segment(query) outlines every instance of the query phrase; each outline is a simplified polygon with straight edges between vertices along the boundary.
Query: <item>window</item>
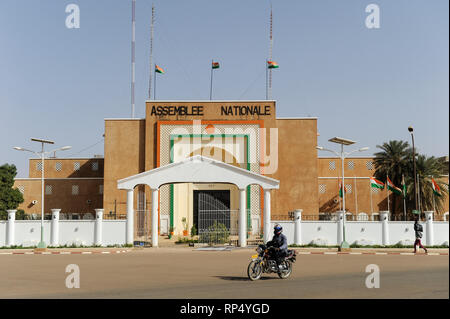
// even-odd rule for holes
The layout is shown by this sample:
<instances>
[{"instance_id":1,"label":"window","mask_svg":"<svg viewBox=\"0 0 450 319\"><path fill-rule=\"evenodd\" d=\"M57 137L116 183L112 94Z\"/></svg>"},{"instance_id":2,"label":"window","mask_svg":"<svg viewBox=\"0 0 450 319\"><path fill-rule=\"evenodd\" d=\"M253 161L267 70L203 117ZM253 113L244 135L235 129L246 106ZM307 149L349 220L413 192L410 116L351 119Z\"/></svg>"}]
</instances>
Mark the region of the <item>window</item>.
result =
<instances>
[{"instance_id":1,"label":"window","mask_svg":"<svg viewBox=\"0 0 450 319\"><path fill-rule=\"evenodd\" d=\"M55 170L59 172L60 171L62 170L62 163L60 162L56 162L55 165Z\"/></svg>"},{"instance_id":2,"label":"window","mask_svg":"<svg viewBox=\"0 0 450 319\"><path fill-rule=\"evenodd\" d=\"M38 171L42 171L42 161L40 161L36 163L36 170Z\"/></svg>"},{"instance_id":3,"label":"window","mask_svg":"<svg viewBox=\"0 0 450 319\"><path fill-rule=\"evenodd\" d=\"M24 194L25 188L23 185L19 185L18 188L21 193Z\"/></svg>"},{"instance_id":4,"label":"window","mask_svg":"<svg viewBox=\"0 0 450 319\"><path fill-rule=\"evenodd\" d=\"M366 166L368 170L373 170L373 162L371 161L366 161Z\"/></svg>"},{"instance_id":5,"label":"window","mask_svg":"<svg viewBox=\"0 0 450 319\"><path fill-rule=\"evenodd\" d=\"M72 185L72 195L79 195L79 186L77 185Z\"/></svg>"},{"instance_id":6,"label":"window","mask_svg":"<svg viewBox=\"0 0 450 319\"><path fill-rule=\"evenodd\" d=\"M79 171L80 169L80 162L74 162L74 171Z\"/></svg>"},{"instance_id":7,"label":"window","mask_svg":"<svg viewBox=\"0 0 450 319\"><path fill-rule=\"evenodd\" d=\"M99 185L99 194L101 194L102 196L103 192L103 185Z\"/></svg>"},{"instance_id":8,"label":"window","mask_svg":"<svg viewBox=\"0 0 450 319\"><path fill-rule=\"evenodd\" d=\"M371 187L371 192L374 194L379 193L380 189L373 187Z\"/></svg>"},{"instance_id":9,"label":"window","mask_svg":"<svg viewBox=\"0 0 450 319\"><path fill-rule=\"evenodd\" d=\"M326 185L324 184L319 184L319 193L322 194L326 193Z\"/></svg>"},{"instance_id":10,"label":"window","mask_svg":"<svg viewBox=\"0 0 450 319\"><path fill-rule=\"evenodd\" d=\"M335 170L336 168L336 162L334 161L330 161L329 164L329 169L331 170Z\"/></svg>"},{"instance_id":11,"label":"window","mask_svg":"<svg viewBox=\"0 0 450 319\"><path fill-rule=\"evenodd\" d=\"M347 194L351 194L352 192L352 184L347 184L345 185L346 191Z\"/></svg>"},{"instance_id":12,"label":"window","mask_svg":"<svg viewBox=\"0 0 450 319\"><path fill-rule=\"evenodd\" d=\"M47 195L51 195L52 193L52 185L46 185L45 188L45 194Z\"/></svg>"},{"instance_id":13,"label":"window","mask_svg":"<svg viewBox=\"0 0 450 319\"><path fill-rule=\"evenodd\" d=\"M92 162L92 171L98 171L98 162Z\"/></svg>"},{"instance_id":14,"label":"window","mask_svg":"<svg viewBox=\"0 0 450 319\"><path fill-rule=\"evenodd\" d=\"M354 161L350 160L352 161L348 161L348 165L347 163L348 166L348 169L353 170L355 165Z\"/></svg>"}]
</instances>

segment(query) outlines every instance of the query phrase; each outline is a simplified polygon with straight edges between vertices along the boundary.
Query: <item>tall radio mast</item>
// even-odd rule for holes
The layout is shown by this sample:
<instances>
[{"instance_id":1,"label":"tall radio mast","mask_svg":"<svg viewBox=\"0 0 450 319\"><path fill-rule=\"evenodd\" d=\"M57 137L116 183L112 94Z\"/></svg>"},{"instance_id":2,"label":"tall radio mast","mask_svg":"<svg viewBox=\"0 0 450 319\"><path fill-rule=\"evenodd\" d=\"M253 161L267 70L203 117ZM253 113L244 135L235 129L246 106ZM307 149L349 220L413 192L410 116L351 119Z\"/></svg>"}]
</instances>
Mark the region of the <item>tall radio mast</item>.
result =
<instances>
[{"instance_id":1,"label":"tall radio mast","mask_svg":"<svg viewBox=\"0 0 450 319\"><path fill-rule=\"evenodd\" d=\"M131 118L134 118L135 114L135 10L136 0L132 0L132 33L131 54L131 105Z\"/></svg>"},{"instance_id":2,"label":"tall radio mast","mask_svg":"<svg viewBox=\"0 0 450 319\"><path fill-rule=\"evenodd\" d=\"M153 51L153 43L154 29L154 25L155 11L154 4L152 4L152 8L151 27L150 46L150 67L149 78L148 97L149 101L151 98L152 79L153 69L152 65Z\"/></svg>"},{"instance_id":3,"label":"tall radio mast","mask_svg":"<svg viewBox=\"0 0 450 319\"><path fill-rule=\"evenodd\" d=\"M272 9L272 5L271 3L270 20L270 35L269 54L269 61L272 61L272 57L273 41L273 37L272 30L273 22ZM269 100L271 99L272 91L272 69L269 69L269 92L268 96ZM267 65L266 66L267 68Z\"/></svg>"}]
</instances>

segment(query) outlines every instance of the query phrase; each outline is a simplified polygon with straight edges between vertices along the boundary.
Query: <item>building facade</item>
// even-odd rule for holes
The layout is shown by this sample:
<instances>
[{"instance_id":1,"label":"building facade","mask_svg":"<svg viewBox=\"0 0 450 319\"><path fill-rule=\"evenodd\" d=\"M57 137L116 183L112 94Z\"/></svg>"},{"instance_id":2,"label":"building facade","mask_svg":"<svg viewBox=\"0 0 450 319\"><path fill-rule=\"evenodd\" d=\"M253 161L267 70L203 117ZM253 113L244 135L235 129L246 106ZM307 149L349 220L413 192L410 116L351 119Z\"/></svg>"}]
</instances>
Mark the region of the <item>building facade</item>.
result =
<instances>
[{"instance_id":1,"label":"building facade","mask_svg":"<svg viewBox=\"0 0 450 319\"><path fill-rule=\"evenodd\" d=\"M302 208L305 219L342 209L342 200L339 195L341 163L339 158L317 157L317 118L280 118L276 116L276 101L146 101L146 118L105 119L104 144L104 158L51 158L45 160L45 214L50 213L51 208L60 208L63 213L74 213L80 218L93 214L95 208L104 208L104 218L125 218L127 197L125 191L118 189L118 180L147 171L197 155L210 157L280 181L280 189L272 191L271 208L273 220L286 219L293 210ZM237 211L239 207L239 192L236 186L231 184L207 184L186 183L163 185L159 191L159 204L158 223L161 234L171 231L177 234L198 224L200 212L213 211ZM387 208L387 192L369 187L369 180L375 172L373 157L353 157L345 160L346 210L355 215L366 213L368 218ZM25 201L19 208L30 214L40 215L41 181L40 159L30 159L29 178L16 180L15 185L24 195ZM248 228L256 234L261 232L263 225L263 193L258 185L250 185L247 190L247 215ZM134 190L134 206L138 226L148 218L152 197L147 185L138 185ZM228 218L233 223L232 215Z\"/></svg>"}]
</instances>

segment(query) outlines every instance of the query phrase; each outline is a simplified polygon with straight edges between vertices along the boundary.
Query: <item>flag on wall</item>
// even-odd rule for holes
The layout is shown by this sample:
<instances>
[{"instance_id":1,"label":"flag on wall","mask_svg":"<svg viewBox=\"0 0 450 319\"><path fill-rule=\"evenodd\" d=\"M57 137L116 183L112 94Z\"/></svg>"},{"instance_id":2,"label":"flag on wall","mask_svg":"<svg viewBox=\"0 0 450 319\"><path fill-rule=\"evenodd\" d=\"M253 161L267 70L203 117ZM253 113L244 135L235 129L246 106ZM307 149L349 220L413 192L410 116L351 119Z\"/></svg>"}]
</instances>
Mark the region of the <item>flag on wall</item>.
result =
<instances>
[{"instance_id":1,"label":"flag on wall","mask_svg":"<svg viewBox=\"0 0 450 319\"><path fill-rule=\"evenodd\" d=\"M441 192L440 188L434 180L432 177L432 181L431 179L432 183L433 193L437 196L441 196L440 190Z\"/></svg>"},{"instance_id":2,"label":"flag on wall","mask_svg":"<svg viewBox=\"0 0 450 319\"><path fill-rule=\"evenodd\" d=\"M212 62L212 69L218 69L220 67L219 62Z\"/></svg>"},{"instance_id":3,"label":"flag on wall","mask_svg":"<svg viewBox=\"0 0 450 319\"><path fill-rule=\"evenodd\" d=\"M340 183L339 186L339 197L343 198L341 197L343 197L342 187L342 183ZM347 193L347 190L345 186L344 187L344 192Z\"/></svg>"},{"instance_id":4,"label":"flag on wall","mask_svg":"<svg viewBox=\"0 0 450 319\"><path fill-rule=\"evenodd\" d=\"M164 74L165 73L163 69L157 65L155 65L155 72L158 73Z\"/></svg>"},{"instance_id":5,"label":"flag on wall","mask_svg":"<svg viewBox=\"0 0 450 319\"><path fill-rule=\"evenodd\" d=\"M267 61L268 65L268 68L271 69L275 68L279 68L279 65L274 61Z\"/></svg>"},{"instance_id":6,"label":"flag on wall","mask_svg":"<svg viewBox=\"0 0 450 319\"><path fill-rule=\"evenodd\" d=\"M391 180L390 180L388 176L387 179L387 186L388 190L389 190L396 194L397 195L402 195L402 190L394 185Z\"/></svg>"},{"instance_id":7,"label":"flag on wall","mask_svg":"<svg viewBox=\"0 0 450 319\"><path fill-rule=\"evenodd\" d=\"M378 180L373 177L370 178L370 183L371 187L382 189L384 189L384 183Z\"/></svg>"}]
</instances>

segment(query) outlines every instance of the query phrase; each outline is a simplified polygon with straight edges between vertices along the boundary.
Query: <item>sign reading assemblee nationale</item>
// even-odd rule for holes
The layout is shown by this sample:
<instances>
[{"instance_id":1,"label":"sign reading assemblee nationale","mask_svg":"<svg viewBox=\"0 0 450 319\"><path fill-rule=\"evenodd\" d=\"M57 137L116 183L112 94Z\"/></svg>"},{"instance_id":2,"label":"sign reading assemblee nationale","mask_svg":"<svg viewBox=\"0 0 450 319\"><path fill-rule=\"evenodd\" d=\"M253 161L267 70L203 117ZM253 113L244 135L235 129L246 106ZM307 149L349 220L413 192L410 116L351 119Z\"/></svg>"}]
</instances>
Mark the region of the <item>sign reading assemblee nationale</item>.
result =
<instances>
[{"instance_id":1,"label":"sign reading assemblee nationale","mask_svg":"<svg viewBox=\"0 0 450 319\"><path fill-rule=\"evenodd\" d=\"M153 116L178 115L191 116L204 116L204 105L179 106L153 105L151 108L150 115ZM271 114L269 105L223 105L221 107L221 115L239 116L248 115L267 116Z\"/></svg>"}]
</instances>

